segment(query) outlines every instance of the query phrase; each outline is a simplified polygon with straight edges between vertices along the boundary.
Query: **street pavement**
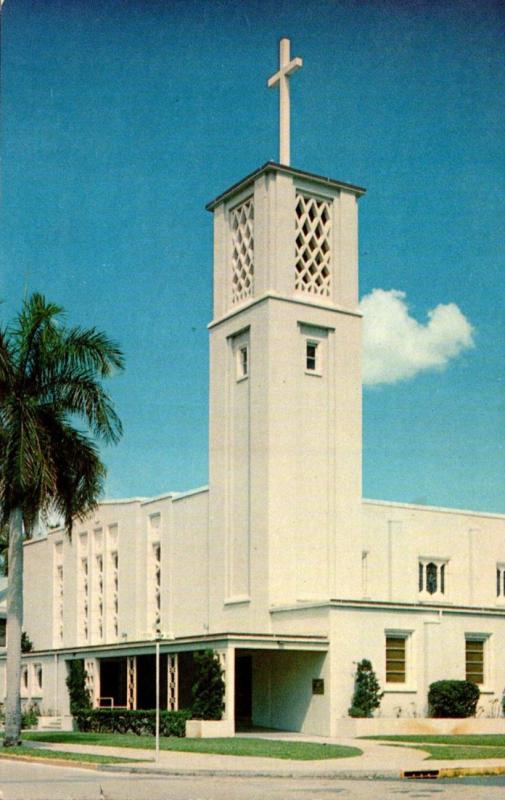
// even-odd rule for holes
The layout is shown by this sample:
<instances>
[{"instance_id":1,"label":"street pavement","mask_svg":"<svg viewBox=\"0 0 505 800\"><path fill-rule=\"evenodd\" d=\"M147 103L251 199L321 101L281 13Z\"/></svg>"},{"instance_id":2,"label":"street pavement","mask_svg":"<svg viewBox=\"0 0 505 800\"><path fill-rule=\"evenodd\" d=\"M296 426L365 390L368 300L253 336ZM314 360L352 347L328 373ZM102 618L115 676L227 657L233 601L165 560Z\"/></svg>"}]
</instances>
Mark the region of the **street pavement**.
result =
<instances>
[{"instance_id":1,"label":"street pavement","mask_svg":"<svg viewBox=\"0 0 505 800\"><path fill-rule=\"evenodd\" d=\"M406 747L399 747L368 740L339 739L338 743L358 747L363 750L363 755L351 758L314 761L292 761L276 759L160 751L159 763L155 763L153 750L64 744L30 743L36 756L37 748L116 755L146 761L133 765L110 765L89 769L36 762L22 762L0 758L0 800L147 800L277 800L388 800L430 800L503 800L505 785L505 776L445 780L401 779L403 773L459 767L488 769L495 766L505 772L505 760L465 761L426 761L426 753ZM293 734L260 734L268 738L337 743L333 740Z\"/></svg>"},{"instance_id":2,"label":"street pavement","mask_svg":"<svg viewBox=\"0 0 505 800\"><path fill-rule=\"evenodd\" d=\"M372 779L313 778L308 775L288 777L227 777L165 774L151 775L107 773L82 769L2 760L0 764L0 800L266 800L370 800L503 800L505 785L505 778L479 779L479 783L466 785L462 782L440 781L407 781L399 779Z\"/></svg>"}]
</instances>

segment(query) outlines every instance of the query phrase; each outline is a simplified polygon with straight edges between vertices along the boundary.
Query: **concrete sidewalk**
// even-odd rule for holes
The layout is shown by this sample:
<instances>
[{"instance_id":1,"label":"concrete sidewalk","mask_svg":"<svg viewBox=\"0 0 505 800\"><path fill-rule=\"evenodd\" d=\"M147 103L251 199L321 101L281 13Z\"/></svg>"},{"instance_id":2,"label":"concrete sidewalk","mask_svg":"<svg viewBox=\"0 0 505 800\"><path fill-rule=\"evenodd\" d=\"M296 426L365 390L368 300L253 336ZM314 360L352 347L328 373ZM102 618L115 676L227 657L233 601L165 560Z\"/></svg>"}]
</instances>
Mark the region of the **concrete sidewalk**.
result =
<instances>
[{"instance_id":1,"label":"concrete sidewalk","mask_svg":"<svg viewBox=\"0 0 505 800\"><path fill-rule=\"evenodd\" d=\"M99 765L100 770L149 774L167 774L183 776L264 777L348 778L398 778L409 772L439 772L453 774L454 769L468 774L491 771L505 772L505 759L450 761L438 761L426 760L427 754L408 747L383 744L376 741L353 739L343 739L335 740L291 734L255 734L255 738L268 738L344 745L361 749L364 753L357 757L311 761L298 761L260 757L205 754L161 750L156 764L154 750L142 750L131 748L117 748L92 745L27 742L35 751L40 748L72 752L90 753L142 760L143 763Z\"/></svg>"}]
</instances>

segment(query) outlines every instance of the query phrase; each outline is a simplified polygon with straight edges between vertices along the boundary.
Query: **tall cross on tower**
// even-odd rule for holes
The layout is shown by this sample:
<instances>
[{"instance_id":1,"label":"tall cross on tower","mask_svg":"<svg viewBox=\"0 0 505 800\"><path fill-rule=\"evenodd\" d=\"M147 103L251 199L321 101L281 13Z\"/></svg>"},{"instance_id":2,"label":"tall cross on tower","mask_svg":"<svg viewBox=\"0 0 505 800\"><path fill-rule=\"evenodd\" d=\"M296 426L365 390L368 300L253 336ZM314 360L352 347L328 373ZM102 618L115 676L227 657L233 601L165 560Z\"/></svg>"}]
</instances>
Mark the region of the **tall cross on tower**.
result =
<instances>
[{"instance_id":1,"label":"tall cross on tower","mask_svg":"<svg viewBox=\"0 0 505 800\"><path fill-rule=\"evenodd\" d=\"M302 67L303 63L301 57L296 57L290 60L290 40L286 38L280 39L279 56L279 69L273 76L268 79L267 85L270 88L279 84L279 163L289 166L290 162L290 115L289 76Z\"/></svg>"}]
</instances>

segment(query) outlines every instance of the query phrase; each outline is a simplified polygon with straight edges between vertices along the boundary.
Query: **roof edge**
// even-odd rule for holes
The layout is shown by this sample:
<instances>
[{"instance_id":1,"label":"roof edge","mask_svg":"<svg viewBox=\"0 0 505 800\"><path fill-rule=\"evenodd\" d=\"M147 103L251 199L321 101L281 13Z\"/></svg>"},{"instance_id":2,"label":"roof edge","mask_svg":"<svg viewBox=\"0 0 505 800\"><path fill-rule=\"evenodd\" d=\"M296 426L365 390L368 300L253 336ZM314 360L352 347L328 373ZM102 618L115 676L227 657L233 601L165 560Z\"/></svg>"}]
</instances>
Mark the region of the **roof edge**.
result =
<instances>
[{"instance_id":1,"label":"roof edge","mask_svg":"<svg viewBox=\"0 0 505 800\"><path fill-rule=\"evenodd\" d=\"M252 172L223 192L205 206L206 210L212 211L229 196L235 193L261 175L270 172L278 172L312 180L324 185L330 185L335 188L351 191L359 197L365 193L366 189L359 186L291 167L272 161L268 161L264 165Z\"/></svg>"}]
</instances>

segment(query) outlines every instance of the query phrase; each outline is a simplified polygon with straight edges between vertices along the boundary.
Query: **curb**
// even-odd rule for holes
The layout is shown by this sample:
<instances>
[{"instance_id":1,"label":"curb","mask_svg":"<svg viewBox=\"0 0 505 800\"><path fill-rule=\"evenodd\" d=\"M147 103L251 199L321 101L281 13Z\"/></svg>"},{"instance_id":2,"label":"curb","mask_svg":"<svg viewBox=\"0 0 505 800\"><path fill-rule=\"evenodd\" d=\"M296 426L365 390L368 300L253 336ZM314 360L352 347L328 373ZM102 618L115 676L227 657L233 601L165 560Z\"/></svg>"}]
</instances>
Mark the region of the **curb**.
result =
<instances>
[{"instance_id":1,"label":"curb","mask_svg":"<svg viewBox=\"0 0 505 800\"><path fill-rule=\"evenodd\" d=\"M484 766L482 767L465 767L443 768L439 769L439 778L448 778L466 776L498 775L505 775L505 766Z\"/></svg>"},{"instance_id":2,"label":"curb","mask_svg":"<svg viewBox=\"0 0 505 800\"><path fill-rule=\"evenodd\" d=\"M431 769L427 766L425 769L405 770L401 770L400 777L407 780L420 780L446 778L494 775L501 775L505 774L505 766L477 766L475 767L444 767Z\"/></svg>"},{"instance_id":3,"label":"curb","mask_svg":"<svg viewBox=\"0 0 505 800\"><path fill-rule=\"evenodd\" d=\"M386 779L399 779L401 775L399 770L390 770L374 771L368 770L314 772L314 773L294 771L252 770L240 770L203 768L198 770L194 769L189 769L154 767L137 767L120 764L103 764L97 766L98 771L111 772L121 772L131 774L143 774L164 775L172 777L195 777L268 778L307 780L332 779L365 779L369 780Z\"/></svg>"}]
</instances>

